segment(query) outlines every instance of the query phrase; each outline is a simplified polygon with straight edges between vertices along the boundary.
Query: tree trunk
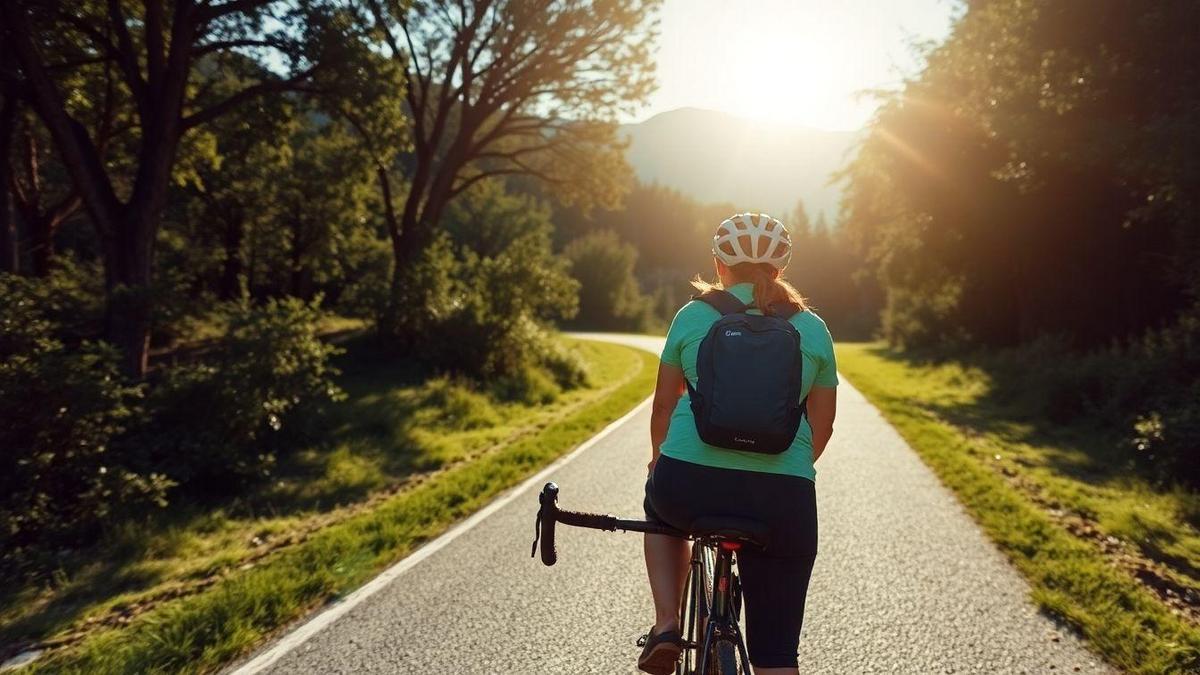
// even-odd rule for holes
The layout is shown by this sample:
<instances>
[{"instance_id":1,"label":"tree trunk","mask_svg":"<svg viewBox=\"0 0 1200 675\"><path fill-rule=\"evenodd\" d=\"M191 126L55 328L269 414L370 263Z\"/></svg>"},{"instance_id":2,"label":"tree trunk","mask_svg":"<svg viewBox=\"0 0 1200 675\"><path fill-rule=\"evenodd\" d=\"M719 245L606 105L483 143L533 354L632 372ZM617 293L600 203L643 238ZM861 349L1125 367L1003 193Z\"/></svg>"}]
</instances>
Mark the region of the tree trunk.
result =
<instances>
[{"instance_id":1,"label":"tree trunk","mask_svg":"<svg viewBox=\"0 0 1200 675\"><path fill-rule=\"evenodd\" d=\"M19 243L15 217L13 212L11 194L7 188L0 188L0 272L15 274L19 273ZM4 171L0 168L0 178L3 178Z\"/></svg>"},{"instance_id":2,"label":"tree trunk","mask_svg":"<svg viewBox=\"0 0 1200 675\"><path fill-rule=\"evenodd\" d=\"M30 243L29 250L31 263L32 275L39 278L44 278L49 275L55 251L53 235L56 224L50 214L39 214L28 221Z\"/></svg>"},{"instance_id":3,"label":"tree trunk","mask_svg":"<svg viewBox=\"0 0 1200 675\"><path fill-rule=\"evenodd\" d=\"M387 336L399 339L402 344L410 344L416 330L414 312L421 309L412 305L418 304L411 293L406 293L406 288L409 284L408 275L418 263L427 243L428 237L423 236L422 229L414 214L410 215L407 210L401 222L399 235L393 238L393 262L390 293L385 313L379 329Z\"/></svg>"},{"instance_id":4,"label":"tree trunk","mask_svg":"<svg viewBox=\"0 0 1200 675\"><path fill-rule=\"evenodd\" d=\"M13 207L13 198L9 185L11 178L10 156L15 132L17 107L16 102L16 84L6 82L3 94L3 102L0 106L0 271L16 274L19 270L19 243Z\"/></svg>"},{"instance_id":5,"label":"tree trunk","mask_svg":"<svg viewBox=\"0 0 1200 675\"><path fill-rule=\"evenodd\" d=\"M73 191L55 205L45 206L45 195L43 190L37 138L29 127L25 134L25 155L26 173L24 190L15 196L24 222L28 230L29 248L32 275L39 278L46 278L50 273L56 253L55 236L59 225L79 209L81 201Z\"/></svg>"},{"instance_id":6,"label":"tree trunk","mask_svg":"<svg viewBox=\"0 0 1200 675\"><path fill-rule=\"evenodd\" d=\"M106 307L107 334L110 340L121 350L126 373L139 380L147 373L153 311L152 280L153 256L153 240L144 236L147 231L156 232L162 211L140 203L136 199L121 210L118 231L105 252L107 302Z\"/></svg>"},{"instance_id":7,"label":"tree trunk","mask_svg":"<svg viewBox=\"0 0 1200 675\"><path fill-rule=\"evenodd\" d=\"M384 207L385 221L393 251L393 259L388 300L377 327L385 335L394 336L398 333L400 316L399 307L399 296L403 280L402 272L404 268L401 263L403 250L401 236L403 230L395 210L389 173L386 166L380 164L375 168Z\"/></svg>"},{"instance_id":8,"label":"tree trunk","mask_svg":"<svg viewBox=\"0 0 1200 675\"><path fill-rule=\"evenodd\" d=\"M392 274L390 299L381 329L388 334L410 344L420 329L412 312L421 309L413 306L422 304L413 293L405 293L407 275L433 240L437 224L450 198L452 184L458 171L464 163L466 141L461 136L454 144L435 173L430 172L434 157L417 153L416 166L400 221L398 236L393 237L394 264Z\"/></svg>"}]
</instances>

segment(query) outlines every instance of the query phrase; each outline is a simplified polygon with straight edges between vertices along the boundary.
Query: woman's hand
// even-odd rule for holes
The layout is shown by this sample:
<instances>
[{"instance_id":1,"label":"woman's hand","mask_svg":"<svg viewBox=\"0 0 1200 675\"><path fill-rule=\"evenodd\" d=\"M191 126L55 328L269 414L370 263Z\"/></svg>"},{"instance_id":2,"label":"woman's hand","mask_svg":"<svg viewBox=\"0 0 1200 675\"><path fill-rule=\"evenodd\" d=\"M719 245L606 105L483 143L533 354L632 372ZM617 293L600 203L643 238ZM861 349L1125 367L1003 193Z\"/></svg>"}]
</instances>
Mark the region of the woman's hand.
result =
<instances>
[{"instance_id":1,"label":"woman's hand","mask_svg":"<svg viewBox=\"0 0 1200 675\"><path fill-rule=\"evenodd\" d=\"M808 396L807 405L807 417L812 433L813 458L814 462L821 456L833 433L833 425L836 412L836 387L813 386Z\"/></svg>"}]
</instances>

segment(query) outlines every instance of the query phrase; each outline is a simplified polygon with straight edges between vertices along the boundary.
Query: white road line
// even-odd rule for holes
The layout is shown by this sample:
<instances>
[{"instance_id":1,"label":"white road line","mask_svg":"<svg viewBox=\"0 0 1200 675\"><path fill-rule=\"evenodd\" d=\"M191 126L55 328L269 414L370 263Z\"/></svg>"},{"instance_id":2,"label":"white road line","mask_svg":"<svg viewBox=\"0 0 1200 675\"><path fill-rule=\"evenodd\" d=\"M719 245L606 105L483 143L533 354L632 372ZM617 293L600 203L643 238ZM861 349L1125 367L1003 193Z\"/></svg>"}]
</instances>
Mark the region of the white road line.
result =
<instances>
[{"instance_id":1,"label":"white road line","mask_svg":"<svg viewBox=\"0 0 1200 675\"><path fill-rule=\"evenodd\" d=\"M484 508L395 564L363 586L333 604L281 639L272 647L229 673L233 675L254 675L263 671L361 603L384 588L405 572L441 549L516 498L543 482L549 475L587 450L650 405L653 397L648 397L629 412L600 431L571 452L557 460L515 488L497 498Z\"/></svg>"}]
</instances>

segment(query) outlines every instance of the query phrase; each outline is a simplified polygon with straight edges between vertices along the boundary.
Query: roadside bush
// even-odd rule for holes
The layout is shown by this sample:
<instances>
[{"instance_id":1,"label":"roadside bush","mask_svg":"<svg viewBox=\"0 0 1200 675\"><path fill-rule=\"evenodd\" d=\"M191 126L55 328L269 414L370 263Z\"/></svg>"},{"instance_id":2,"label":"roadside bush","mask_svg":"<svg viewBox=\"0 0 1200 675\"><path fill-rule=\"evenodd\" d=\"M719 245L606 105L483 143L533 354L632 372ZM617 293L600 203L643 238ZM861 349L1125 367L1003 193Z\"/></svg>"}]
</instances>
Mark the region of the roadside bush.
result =
<instances>
[{"instance_id":1,"label":"roadside bush","mask_svg":"<svg viewBox=\"0 0 1200 675\"><path fill-rule=\"evenodd\" d=\"M1195 489L1200 489L1200 308L1196 308L1171 329L1151 334L1137 347L1137 353L1148 366L1143 369L1148 380L1143 385L1145 393L1129 406L1136 413L1131 441L1136 460L1150 473L1164 483L1181 483Z\"/></svg>"},{"instance_id":2,"label":"roadside bush","mask_svg":"<svg viewBox=\"0 0 1200 675\"><path fill-rule=\"evenodd\" d=\"M69 331L51 317L78 305L57 279L41 282L0 274L0 295L6 299L5 313L0 318L0 410L5 411L0 433L0 545L4 568L38 566L36 557L56 547L79 544L94 539L100 527L116 515L147 504L162 504L170 482L162 475L140 471L135 457L116 441L140 413L140 389L123 382L118 372L118 353L103 342L83 341L69 348L58 335Z\"/></svg>"},{"instance_id":3,"label":"roadside bush","mask_svg":"<svg viewBox=\"0 0 1200 675\"><path fill-rule=\"evenodd\" d=\"M350 248L352 264L347 266L345 284L338 296L330 298L339 315L369 320L379 315L388 302L389 277L392 255L390 244L386 240L370 238L356 231L353 241L355 245Z\"/></svg>"},{"instance_id":4,"label":"roadside bush","mask_svg":"<svg viewBox=\"0 0 1200 675\"><path fill-rule=\"evenodd\" d=\"M1140 341L1081 353L1073 349L1067 339L1044 338L1027 345L984 356L981 363L997 380L996 401L1009 407L1013 413L1034 420L1046 420L1060 426L1084 426L1109 432L1114 440L1111 459L1126 463L1154 481L1200 488L1200 387L1200 320L1192 313L1167 330L1150 332Z\"/></svg>"},{"instance_id":5,"label":"roadside bush","mask_svg":"<svg viewBox=\"0 0 1200 675\"><path fill-rule=\"evenodd\" d=\"M264 306L236 305L229 313L229 331L216 350L201 363L171 367L151 391L147 401L153 417L136 442L150 451L158 466L192 492L223 493L237 488L240 484L269 474L278 454L302 439L323 405L344 396L331 379L338 373L328 361L341 350L320 340L316 334L319 298L310 304L294 298L270 301Z\"/></svg>"},{"instance_id":6,"label":"roadside bush","mask_svg":"<svg viewBox=\"0 0 1200 675\"><path fill-rule=\"evenodd\" d=\"M933 279L925 282L917 289L899 288L890 289L880 316L880 331L892 346L904 349L930 349L943 350L948 347L959 348L968 343L969 336L953 319L954 312L960 301L962 282L957 279Z\"/></svg>"},{"instance_id":7,"label":"roadside bush","mask_svg":"<svg viewBox=\"0 0 1200 675\"><path fill-rule=\"evenodd\" d=\"M570 274L579 284L579 311L571 325L579 328L610 330L642 331L650 324L654 300L642 294L634 273L638 252L631 244L622 241L614 231L604 230L585 235L567 245L562 254L570 261Z\"/></svg>"},{"instance_id":8,"label":"roadside bush","mask_svg":"<svg viewBox=\"0 0 1200 675\"><path fill-rule=\"evenodd\" d=\"M482 183L455 203L446 215L446 233L427 249L421 263L408 273L419 290L401 290L404 306L420 307L420 315L407 322L416 353L434 370L464 375L485 382L499 397L529 401L552 401L562 388L578 386L586 378L581 363L564 350L545 325L554 320L572 316L576 310L578 285L567 273L565 262L552 254L550 244L551 228L548 211L527 197L507 195L499 184ZM405 295L420 293L420 298Z\"/></svg>"},{"instance_id":9,"label":"roadside bush","mask_svg":"<svg viewBox=\"0 0 1200 675\"><path fill-rule=\"evenodd\" d=\"M467 382L457 382L445 377L429 380L423 387L423 407L430 413L430 418L421 421L438 425L443 428L458 431L490 427L500 423L501 419L488 398L474 389Z\"/></svg>"},{"instance_id":10,"label":"roadside bush","mask_svg":"<svg viewBox=\"0 0 1200 675\"><path fill-rule=\"evenodd\" d=\"M524 365L537 365L545 351L543 343L547 333L539 327L539 319L567 314L573 309L575 284L564 274L561 264L555 265L553 259L539 260L539 253L525 242L519 242L497 257L481 257L468 250L460 252L461 261L456 269L457 288L454 299L447 311L437 319L428 340L427 351L438 363L476 377L500 376L518 372Z\"/></svg>"},{"instance_id":11,"label":"roadside bush","mask_svg":"<svg viewBox=\"0 0 1200 675\"><path fill-rule=\"evenodd\" d=\"M16 312L15 303L26 302L26 312L32 311L39 320L46 322L50 336L72 347L83 340L97 340L102 337L103 317L103 272L97 264L77 262L66 256L60 256L48 276L41 279L7 275L0 284L7 312Z\"/></svg>"},{"instance_id":12,"label":"roadside bush","mask_svg":"<svg viewBox=\"0 0 1200 675\"><path fill-rule=\"evenodd\" d=\"M514 348L522 350L521 364L503 372L488 380L489 387L496 396L504 400L519 401L532 404L548 403L556 399L562 390L575 388L584 384L587 376L581 359L567 348L552 332L531 321L524 321L514 327L509 339Z\"/></svg>"}]
</instances>

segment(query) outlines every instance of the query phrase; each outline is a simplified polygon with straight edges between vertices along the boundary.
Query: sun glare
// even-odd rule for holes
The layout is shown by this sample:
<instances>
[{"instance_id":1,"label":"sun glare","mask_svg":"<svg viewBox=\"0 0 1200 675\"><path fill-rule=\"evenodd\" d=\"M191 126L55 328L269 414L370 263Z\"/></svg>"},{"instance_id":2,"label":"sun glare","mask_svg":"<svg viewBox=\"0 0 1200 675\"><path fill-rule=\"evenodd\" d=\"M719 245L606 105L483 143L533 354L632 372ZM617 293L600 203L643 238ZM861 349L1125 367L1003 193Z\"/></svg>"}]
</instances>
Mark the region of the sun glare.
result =
<instances>
[{"instance_id":1,"label":"sun glare","mask_svg":"<svg viewBox=\"0 0 1200 675\"><path fill-rule=\"evenodd\" d=\"M775 34L759 32L738 36L733 42L745 47L730 50L723 78L728 83L729 111L753 119L776 121L799 121L814 126L829 128L858 126L857 111L844 83L854 75L844 62L831 61L826 55L828 46L816 40L786 39L779 29Z\"/></svg>"},{"instance_id":2,"label":"sun glare","mask_svg":"<svg viewBox=\"0 0 1200 675\"><path fill-rule=\"evenodd\" d=\"M872 114L877 104L861 92L896 85L915 61L907 41L940 37L947 29L949 14L940 0L907 0L895 3L880 3L874 0L846 0L836 3L799 0L668 0L664 13L658 62L660 90L656 95L651 113L689 105L721 110L752 119L832 129L859 129Z\"/></svg>"}]
</instances>

